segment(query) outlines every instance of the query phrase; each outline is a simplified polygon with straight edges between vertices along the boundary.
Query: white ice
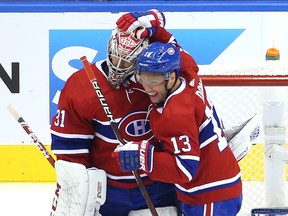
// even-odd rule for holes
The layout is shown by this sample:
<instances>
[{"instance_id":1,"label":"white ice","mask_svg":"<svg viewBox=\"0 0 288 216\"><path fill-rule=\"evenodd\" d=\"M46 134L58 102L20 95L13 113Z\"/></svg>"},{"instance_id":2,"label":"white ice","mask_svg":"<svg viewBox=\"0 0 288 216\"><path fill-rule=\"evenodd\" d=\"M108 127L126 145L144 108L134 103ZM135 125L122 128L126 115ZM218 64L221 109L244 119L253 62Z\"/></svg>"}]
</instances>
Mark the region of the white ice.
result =
<instances>
[{"instance_id":1,"label":"white ice","mask_svg":"<svg viewBox=\"0 0 288 216\"><path fill-rule=\"evenodd\" d=\"M55 183L0 183L0 215L3 216L49 216L53 198L56 186Z\"/></svg>"}]
</instances>

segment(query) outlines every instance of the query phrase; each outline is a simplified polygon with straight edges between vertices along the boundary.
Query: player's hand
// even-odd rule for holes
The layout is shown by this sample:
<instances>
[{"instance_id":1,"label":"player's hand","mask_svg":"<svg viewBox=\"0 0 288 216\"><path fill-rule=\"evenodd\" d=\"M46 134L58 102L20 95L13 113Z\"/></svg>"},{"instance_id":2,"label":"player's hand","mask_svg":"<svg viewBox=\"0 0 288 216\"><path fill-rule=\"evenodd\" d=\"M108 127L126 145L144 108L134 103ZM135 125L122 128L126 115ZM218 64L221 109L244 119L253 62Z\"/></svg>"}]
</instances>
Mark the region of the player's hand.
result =
<instances>
[{"instance_id":1,"label":"player's hand","mask_svg":"<svg viewBox=\"0 0 288 216\"><path fill-rule=\"evenodd\" d=\"M151 172L153 168L153 160L154 146L152 145L147 141L142 141L140 142L128 142L124 145L120 145L116 148L112 154L112 157L117 159L123 171L132 171L139 170L139 169L147 172Z\"/></svg>"},{"instance_id":2,"label":"player's hand","mask_svg":"<svg viewBox=\"0 0 288 216\"><path fill-rule=\"evenodd\" d=\"M151 10L144 12L135 12L127 13L121 16L116 23L117 27L120 29L125 32L131 33L135 31L136 33L136 37L139 39L145 38L149 38L155 34L156 34L157 28L161 27L164 28L165 24L165 17L163 13L155 9L151 9Z\"/></svg>"}]
</instances>

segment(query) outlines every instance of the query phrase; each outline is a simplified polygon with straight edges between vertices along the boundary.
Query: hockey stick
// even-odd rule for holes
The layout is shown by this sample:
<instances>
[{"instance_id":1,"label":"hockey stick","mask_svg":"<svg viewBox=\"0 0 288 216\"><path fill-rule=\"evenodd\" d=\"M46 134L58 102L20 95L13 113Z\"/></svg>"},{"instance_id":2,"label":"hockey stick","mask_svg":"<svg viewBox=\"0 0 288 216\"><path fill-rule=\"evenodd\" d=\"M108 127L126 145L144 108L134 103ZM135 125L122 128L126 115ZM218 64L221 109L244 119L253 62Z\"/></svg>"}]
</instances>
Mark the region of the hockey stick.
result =
<instances>
[{"instance_id":1,"label":"hockey stick","mask_svg":"<svg viewBox=\"0 0 288 216\"><path fill-rule=\"evenodd\" d=\"M84 56L79 59L81 60L84 67L86 73L92 85L106 115L112 128L115 135L119 142L124 145L126 143L125 142L119 130L115 120L112 114L104 96L98 84L97 79L88 61L87 60L86 56ZM145 187L138 171L134 171L132 172L136 180L144 198L150 211L153 216L158 216L158 214L153 204Z\"/></svg>"},{"instance_id":2,"label":"hockey stick","mask_svg":"<svg viewBox=\"0 0 288 216\"><path fill-rule=\"evenodd\" d=\"M29 136L32 138L33 142L37 145L38 149L39 149L53 167L54 167L55 160L54 159L50 154L45 147L32 130L23 118L12 104L9 104L7 108L12 115L18 122Z\"/></svg>"}]
</instances>

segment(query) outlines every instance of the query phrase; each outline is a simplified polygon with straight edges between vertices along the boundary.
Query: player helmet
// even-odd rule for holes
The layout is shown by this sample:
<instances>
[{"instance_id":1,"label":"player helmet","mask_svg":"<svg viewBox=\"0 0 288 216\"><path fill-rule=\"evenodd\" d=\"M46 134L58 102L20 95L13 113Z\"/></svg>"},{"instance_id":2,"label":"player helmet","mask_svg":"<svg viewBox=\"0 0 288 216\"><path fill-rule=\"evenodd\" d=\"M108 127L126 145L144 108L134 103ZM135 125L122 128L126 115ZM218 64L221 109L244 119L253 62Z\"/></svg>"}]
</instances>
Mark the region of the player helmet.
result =
<instances>
[{"instance_id":1,"label":"player helmet","mask_svg":"<svg viewBox=\"0 0 288 216\"><path fill-rule=\"evenodd\" d=\"M143 72L147 72L163 74L164 75L166 79L168 79L171 72L176 72L176 77L179 77L180 65L180 54L178 50L175 46L171 44L167 44L159 42L155 42L148 46L140 55L137 60L136 65L137 70L141 73Z\"/></svg>"},{"instance_id":2,"label":"player helmet","mask_svg":"<svg viewBox=\"0 0 288 216\"><path fill-rule=\"evenodd\" d=\"M140 39L140 40L135 37L135 33L127 34L117 28L115 28L112 32L111 36L108 42L108 49L107 64L109 69L108 76L108 80L111 85L116 88L119 88L120 86L127 77L135 72L135 63L136 59L143 50L145 48L148 46L148 39ZM112 57L116 57L118 60L117 65L112 64ZM123 63L125 65L129 65L128 67L122 68Z\"/></svg>"}]
</instances>

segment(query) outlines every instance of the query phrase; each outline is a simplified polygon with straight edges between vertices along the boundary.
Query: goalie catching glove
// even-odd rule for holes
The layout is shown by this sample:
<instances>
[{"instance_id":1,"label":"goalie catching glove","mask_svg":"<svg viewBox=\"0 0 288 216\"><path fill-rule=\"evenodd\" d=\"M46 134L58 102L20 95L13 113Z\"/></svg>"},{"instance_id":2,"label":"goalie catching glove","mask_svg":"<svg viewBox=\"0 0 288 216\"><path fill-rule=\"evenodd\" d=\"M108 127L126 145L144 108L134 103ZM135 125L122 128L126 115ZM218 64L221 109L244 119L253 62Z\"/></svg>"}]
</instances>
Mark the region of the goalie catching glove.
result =
<instances>
[{"instance_id":1,"label":"goalie catching glove","mask_svg":"<svg viewBox=\"0 0 288 216\"><path fill-rule=\"evenodd\" d=\"M252 143L255 143L260 133L260 123L259 116L256 114L252 116L252 117L238 125L228 129L224 129L224 132L229 145L235 157L238 162L242 160L249 152L252 146Z\"/></svg>"},{"instance_id":2,"label":"goalie catching glove","mask_svg":"<svg viewBox=\"0 0 288 216\"><path fill-rule=\"evenodd\" d=\"M163 13L155 9L152 9L145 12L135 12L127 13L120 17L116 23L118 28L125 32L130 33L131 33L138 29L136 33L136 37L139 39L146 38L148 38L156 34L157 28L161 27L164 28L165 24L165 17Z\"/></svg>"},{"instance_id":3,"label":"goalie catching glove","mask_svg":"<svg viewBox=\"0 0 288 216\"><path fill-rule=\"evenodd\" d=\"M128 142L124 145L121 144L117 146L117 147L112 154L112 157L117 159L123 171L131 171L142 170L146 172L151 172L153 168L153 160L154 146L149 143L150 142L143 140L145 141L137 142Z\"/></svg>"}]
</instances>

